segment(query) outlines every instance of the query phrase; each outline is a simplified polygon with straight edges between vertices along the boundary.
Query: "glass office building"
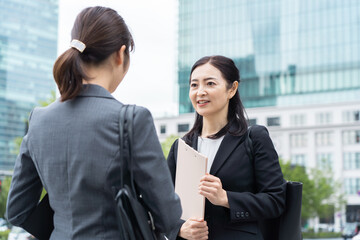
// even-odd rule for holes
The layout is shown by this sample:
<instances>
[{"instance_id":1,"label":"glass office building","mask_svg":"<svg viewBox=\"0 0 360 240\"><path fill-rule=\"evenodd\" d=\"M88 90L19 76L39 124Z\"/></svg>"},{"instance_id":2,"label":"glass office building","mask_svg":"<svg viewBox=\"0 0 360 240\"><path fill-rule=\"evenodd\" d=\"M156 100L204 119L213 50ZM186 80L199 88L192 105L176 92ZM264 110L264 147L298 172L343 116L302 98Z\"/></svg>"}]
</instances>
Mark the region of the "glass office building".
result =
<instances>
[{"instance_id":1,"label":"glass office building","mask_svg":"<svg viewBox=\"0 0 360 240\"><path fill-rule=\"evenodd\" d=\"M178 80L179 88L179 113L194 112L188 97L190 70L195 61L206 55L224 55L233 59L240 70L241 79L240 90L240 95L246 107L284 106L291 106L356 101L360 101L360 1L354 0L339 1L335 0L231 0L224 1L212 0L179 0Z\"/></svg>"},{"instance_id":2,"label":"glass office building","mask_svg":"<svg viewBox=\"0 0 360 240\"><path fill-rule=\"evenodd\" d=\"M14 154L15 148L14 138L23 136L26 130L28 117L31 110L37 104L39 100L44 100L51 96L51 91L56 89L52 74L52 67L57 55L58 2L58 0L0 0L0 170L9 170L13 168L16 155Z\"/></svg>"}]
</instances>

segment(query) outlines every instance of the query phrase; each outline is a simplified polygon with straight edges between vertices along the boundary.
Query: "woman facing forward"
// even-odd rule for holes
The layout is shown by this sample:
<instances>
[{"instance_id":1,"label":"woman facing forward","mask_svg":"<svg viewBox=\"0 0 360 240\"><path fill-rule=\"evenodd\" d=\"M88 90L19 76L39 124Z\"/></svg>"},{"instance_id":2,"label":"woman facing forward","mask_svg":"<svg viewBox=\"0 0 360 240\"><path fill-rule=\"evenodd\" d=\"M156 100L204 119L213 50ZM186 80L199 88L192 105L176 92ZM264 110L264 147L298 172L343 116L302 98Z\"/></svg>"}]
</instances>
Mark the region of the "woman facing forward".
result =
<instances>
[{"instance_id":1,"label":"woman facing forward","mask_svg":"<svg viewBox=\"0 0 360 240\"><path fill-rule=\"evenodd\" d=\"M60 92L61 98L45 108L35 108L29 118L29 129L21 145L20 153L16 161L7 206L7 219L14 225L21 227L37 204L43 187L47 190L51 207L54 211L54 229L51 236L51 240L84 239L121 239L116 216L116 207L112 187L120 187L122 164L120 160L121 153L119 141L119 117L123 105L111 95L126 75L130 62L129 53L135 43L122 17L114 10L102 7L85 8L78 16L72 30L72 46L57 59L54 66L54 77ZM180 201L174 191L170 175L155 130L150 112L143 107L136 107L134 113L133 146L133 171L135 183L154 219L155 226L158 232L166 232L175 226L181 215Z\"/></svg>"},{"instance_id":2,"label":"woman facing forward","mask_svg":"<svg viewBox=\"0 0 360 240\"><path fill-rule=\"evenodd\" d=\"M179 239L210 239L214 240L229 239L259 240L263 239L259 229L257 221L262 219L278 217L284 211L286 185L284 184L282 172L279 164L278 157L266 128L262 126L252 126L250 136L253 142L254 158L252 163L247 154L244 141L247 135L247 123L238 90L240 80L239 71L231 59L221 56L210 56L199 59L191 69L189 97L196 112L196 119L193 127L184 137L186 143L208 157L208 173L199 181L199 193L206 198L205 207L205 219L188 219L184 221L180 220L177 227L171 234ZM173 182L175 182L177 150L177 140L172 146L168 158L168 163L172 176Z\"/></svg>"}]
</instances>

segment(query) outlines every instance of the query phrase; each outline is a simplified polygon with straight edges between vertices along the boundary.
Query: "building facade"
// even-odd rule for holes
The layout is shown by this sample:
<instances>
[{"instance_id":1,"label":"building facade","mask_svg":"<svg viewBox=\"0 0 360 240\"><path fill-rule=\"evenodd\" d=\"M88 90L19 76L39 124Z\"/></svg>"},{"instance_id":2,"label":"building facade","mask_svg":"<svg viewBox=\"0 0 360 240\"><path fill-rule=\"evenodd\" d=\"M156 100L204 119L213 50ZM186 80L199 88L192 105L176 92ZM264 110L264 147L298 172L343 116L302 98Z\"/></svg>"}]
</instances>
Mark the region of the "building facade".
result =
<instances>
[{"instance_id":1,"label":"building facade","mask_svg":"<svg viewBox=\"0 0 360 240\"><path fill-rule=\"evenodd\" d=\"M37 105L39 100L45 100L51 96L51 91L56 89L52 74L52 67L57 55L58 4L58 0L41 0L37 1L27 0L0 0L0 170L9 170L13 169L16 156L14 139L24 135L27 127L27 119L32 108Z\"/></svg>"},{"instance_id":2,"label":"building facade","mask_svg":"<svg viewBox=\"0 0 360 240\"><path fill-rule=\"evenodd\" d=\"M240 94L246 107L285 106L298 106L310 104L333 103L352 101L357 101L360 97L360 2L355 0L340 1L334 0L319 1L305 0L286 1L282 0L231 0L227 1L207 0L179 0L178 76L179 92L179 114L194 112L188 97L189 73L192 65L200 58L207 55L224 55L233 59L240 70L241 79Z\"/></svg>"},{"instance_id":3,"label":"building facade","mask_svg":"<svg viewBox=\"0 0 360 240\"><path fill-rule=\"evenodd\" d=\"M207 0L179 0L178 78L179 92L179 116L172 118L161 118L154 120L161 142L169 135L181 136L192 127L194 116L193 109L188 96L190 71L192 66L199 58L209 55L222 55L232 58L240 71L241 81L239 89L240 95L248 114L251 124L259 124L267 126L275 146L281 158L303 166L321 168L328 166L333 170L335 178L343 183L343 190L346 194L347 206L341 211L334 214L334 224L338 228L346 222L360 221L360 2L355 0L342 1L332 0L323 1L301 0L288 1L282 0L231 0L227 1ZM313 227L320 224L322 219L313 221Z\"/></svg>"}]
</instances>

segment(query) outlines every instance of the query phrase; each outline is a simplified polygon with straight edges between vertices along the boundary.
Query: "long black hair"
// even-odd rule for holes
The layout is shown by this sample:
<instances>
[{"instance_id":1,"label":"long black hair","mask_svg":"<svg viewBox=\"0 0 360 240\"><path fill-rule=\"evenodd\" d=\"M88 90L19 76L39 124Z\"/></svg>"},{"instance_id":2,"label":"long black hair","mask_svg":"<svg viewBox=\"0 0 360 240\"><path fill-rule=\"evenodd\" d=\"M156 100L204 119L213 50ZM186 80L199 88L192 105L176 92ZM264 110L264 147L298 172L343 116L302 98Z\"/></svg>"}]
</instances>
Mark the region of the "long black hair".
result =
<instances>
[{"instance_id":1,"label":"long black hair","mask_svg":"<svg viewBox=\"0 0 360 240\"><path fill-rule=\"evenodd\" d=\"M230 99L228 107L228 113L227 118L228 122L220 131L215 134L208 136L208 138L217 139L229 132L232 135L239 136L245 134L248 126L244 107L241 101L239 91L236 91L236 94ZM238 69L232 59L222 56L217 55L215 56L206 56L198 60L192 67L190 74L190 78L189 82L190 84L191 76L192 72L198 67L208 63L210 64L219 70L224 78L227 82L227 88L230 89L234 81L240 82L240 74ZM190 143L194 134L201 134L202 129L203 125L203 117L196 112L195 122L192 128L184 137L186 142ZM233 125L235 128L230 129Z\"/></svg>"}]
</instances>

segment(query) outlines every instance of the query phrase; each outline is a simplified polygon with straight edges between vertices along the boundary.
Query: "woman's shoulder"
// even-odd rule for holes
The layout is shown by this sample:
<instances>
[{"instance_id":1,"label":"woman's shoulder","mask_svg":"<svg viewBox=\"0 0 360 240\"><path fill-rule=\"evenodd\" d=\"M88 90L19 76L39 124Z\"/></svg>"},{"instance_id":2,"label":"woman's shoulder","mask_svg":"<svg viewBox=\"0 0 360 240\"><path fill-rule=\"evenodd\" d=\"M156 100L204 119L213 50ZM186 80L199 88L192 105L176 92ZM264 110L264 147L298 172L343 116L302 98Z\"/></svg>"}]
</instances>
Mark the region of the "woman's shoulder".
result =
<instances>
[{"instance_id":1,"label":"woman's shoulder","mask_svg":"<svg viewBox=\"0 0 360 240\"><path fill-rule=\"evenodd\" d=\"M139 121L142 122L146 122L150 121L150 122L154 123L153 117L150 111L150 110L145 107L136 105L132 105L134 106L134 116L135 122Z\"/></svg>"},{"instance_id":2,"label":"woman's shoulder","mask_svg":"<svg viewBox=\"0 0 360 240\"><path fill-rule=\"evenodd\" d=\"M269 133L266 127L262 125L254 125L249 128L250 133L250 137L253 139L262 139L264 137L269 136Z\"/></svg>"}]
</instances>

